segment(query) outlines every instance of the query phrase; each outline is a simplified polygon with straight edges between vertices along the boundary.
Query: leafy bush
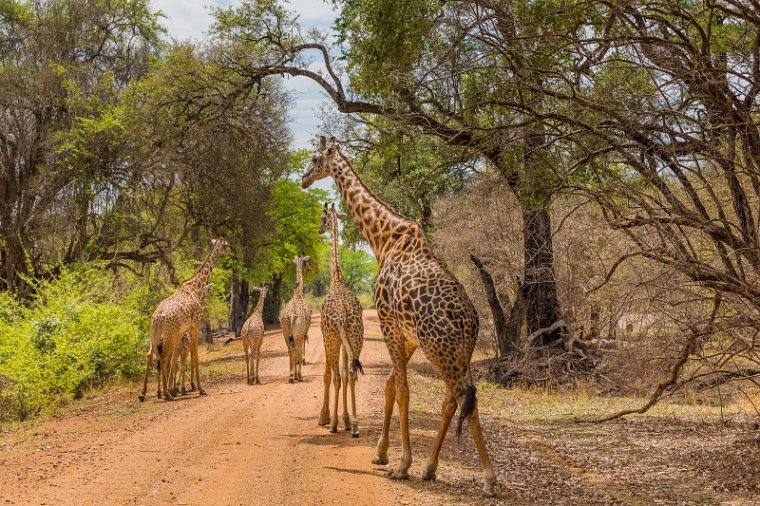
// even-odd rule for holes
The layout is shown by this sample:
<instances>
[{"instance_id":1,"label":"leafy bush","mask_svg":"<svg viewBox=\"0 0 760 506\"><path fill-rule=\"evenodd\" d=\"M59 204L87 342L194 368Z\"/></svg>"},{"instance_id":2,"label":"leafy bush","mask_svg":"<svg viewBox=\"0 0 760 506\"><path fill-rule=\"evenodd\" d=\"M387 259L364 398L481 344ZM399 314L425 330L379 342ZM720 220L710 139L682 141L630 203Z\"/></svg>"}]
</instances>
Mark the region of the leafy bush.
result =
<instances>
[{"instance_id":1,"label":"leafy bush","mask_svg":"<svg viewBox=\"0 0 760 506\"><path fill-rule=\"evenodd\" d=\"M143 367L150 317L146 307L152 304L155 291L145 286L145 281L137 279L116 282L94 264L65 269L55 280L37 282L35 297L24 305L7 293L0 293L0 420L23 419L54 407L64 399L81 397L85 390L110 380L139 374Z\"/></svg>"}]
</instances>

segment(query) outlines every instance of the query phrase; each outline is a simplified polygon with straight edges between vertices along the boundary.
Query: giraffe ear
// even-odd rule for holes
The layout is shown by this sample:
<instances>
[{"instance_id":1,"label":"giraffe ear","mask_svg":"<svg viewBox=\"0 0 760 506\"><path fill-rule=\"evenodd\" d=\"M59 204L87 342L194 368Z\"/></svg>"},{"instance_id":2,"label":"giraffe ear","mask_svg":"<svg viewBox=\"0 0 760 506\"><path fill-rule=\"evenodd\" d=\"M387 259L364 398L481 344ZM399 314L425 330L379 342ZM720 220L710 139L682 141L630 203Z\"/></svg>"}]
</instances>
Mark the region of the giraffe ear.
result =
<instances>
[{"instance_id":1,"label":"giraffe ear","mask_svg":"<svg viewBox=\"0 0 760 506\"><path fill-rule=\"evenodd\" d=\"M327 140L325 136L324 135L320 135L319 138L319 144L318 146L320 150L324 150L327 146Z\"/></svg>"}]
</instances>

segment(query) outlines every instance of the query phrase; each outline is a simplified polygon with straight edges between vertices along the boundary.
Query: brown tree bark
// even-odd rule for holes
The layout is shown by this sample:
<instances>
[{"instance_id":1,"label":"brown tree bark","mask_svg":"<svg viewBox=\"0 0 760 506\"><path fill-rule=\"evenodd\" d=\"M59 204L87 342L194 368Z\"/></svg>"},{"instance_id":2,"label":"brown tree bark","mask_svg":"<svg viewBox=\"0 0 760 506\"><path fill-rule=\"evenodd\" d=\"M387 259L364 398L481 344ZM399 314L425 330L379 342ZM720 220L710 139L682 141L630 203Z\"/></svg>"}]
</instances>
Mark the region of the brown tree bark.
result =
<instances>
[{"instance_id":1,"label":"brown tree bark","mask_svg":"<svg viewBox=\"0 0 760 506\"><path fill-rule=\"evenodd\" d=\"M548 328L561 319L556 283L553 252L551 219L548 211L543 208L523 210L524 254L524 274L523 281L525 293L526 315L529 335ZM532 341L537 345L548 345L558 342L562 339L563 326L550 331L545 332Z\"/></svg>"}]
</instances>

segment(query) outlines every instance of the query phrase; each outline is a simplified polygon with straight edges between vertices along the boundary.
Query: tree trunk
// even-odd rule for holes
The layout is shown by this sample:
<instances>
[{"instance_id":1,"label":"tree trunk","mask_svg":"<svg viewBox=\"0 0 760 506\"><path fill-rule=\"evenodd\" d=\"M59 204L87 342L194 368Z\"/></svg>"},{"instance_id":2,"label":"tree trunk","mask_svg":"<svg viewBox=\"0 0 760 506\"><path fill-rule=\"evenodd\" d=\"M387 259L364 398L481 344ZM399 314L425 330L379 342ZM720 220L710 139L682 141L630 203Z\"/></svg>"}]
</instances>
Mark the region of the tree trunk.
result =
<instances>
[{"instance_id":1,"label":"tree trunk","mask_svg":"<svg viewBox=\"0 0 760 506\"><path fill-rule=\"evenodd\" d=\"M212 332L212 328L209 319L204 315L201 325L200 342L205 343L212 343L213 341Z\"/></svg>"},{"instance_id":2,"label":"tree trunk","mask_svg":"<svg viewBox=\"0 0 760 506\"><path fill-rule=\"evenodd\" d=\"M559 303L557 295L553 253L551 220L549 212L545 208L523 209L524 253L524 274L523 279L527 309L527 316L528 333L533 334L551 326L561 319ZM561 340L565 330L562 326L553 330L542 333L533 340L533 344L540 345L547 345L555 343Z\"/></svg>"},{"instance_id":3,"label":"tree trunk","mask_svg":"<svg viewBox=\"0 0 760 506\"><path fill-rule=\"evenodd\" d=\"M470 258L478 270L491 311L495 329L497 350L500 357L508 357L517 347L517 341L512 339L520 336L508 335L507 324L504 311L498 297L492 275L487 271L479 258L471 253Z\"/></svg>"},{"instance_id":4,"label":"tree trunk","mask_svg":"<svg viewBox=\"0 0 760 506\"><path fill-rule=\"evenodd\" d=\"M514 344L516 351L520 343L521 333L527 310L527 303L525 285L522 281L518 280L516 288L516 298L510 310L509 318L506 323L506 339Z\"/></svg>"},{"instance_id":5,"label":"tree trunk","mask_svg":"<svg viewBox=\"0 0 760 506\"><path fill-rule=\"evenodd\" d=\"M248 280L239 278L237 273L233 273L233 277L231 289L230 312L229 321L230 327L230 331L234 333L239 338L242 327L246 320L250 296L249 291L249 284Z\"/></svg>"},{"instance_id":6,"label":"tree trunk","mask_svg":"<svg viewBox=\"0 0 760 506\"><path fill-rule=\"evenodd\" d=\"M265 324L277 324L279 321L279 315L281 303L283 276L280 274L273 276L272 290L265 300L263 311L263 319Z\"/></svg>"}]
</instances>

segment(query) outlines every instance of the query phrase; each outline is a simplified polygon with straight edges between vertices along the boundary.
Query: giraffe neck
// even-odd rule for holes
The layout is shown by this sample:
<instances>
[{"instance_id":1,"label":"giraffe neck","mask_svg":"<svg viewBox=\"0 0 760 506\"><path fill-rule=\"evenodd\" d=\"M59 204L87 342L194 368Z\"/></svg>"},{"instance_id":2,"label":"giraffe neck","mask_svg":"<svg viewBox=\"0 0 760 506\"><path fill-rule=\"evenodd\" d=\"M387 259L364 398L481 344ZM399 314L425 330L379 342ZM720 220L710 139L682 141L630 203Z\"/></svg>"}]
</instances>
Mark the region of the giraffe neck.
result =
<instances>
[{"instance_id":1,"label":"giraffe neck","mask_svg":"<svg viewBox=\"0 0 760 506\"><path fill-rule=\"evenodd\" d=\"M207 256L203 263L192 277L185 281L182 285L182 289L191 291L200 298L203 288L207 286L209 279L214 267L216 259L218 255L217 247L213 245Z\"/></svg>"},{"instance_id":2,"label":"giraffe neck","mask_svg":"<svg viewBox=\"0 0 760 506\"><path fill-rule=\"evenodd\" d=\"M341 282L344 280L341 268L340 261L338 234L337 216L333 214L332 235L331 242L332 240L331 257L331 286L335 285L337 282Z\"/></svg>"},{"instance_id":3,"label":"giraffe neck","mask_svg":"<svg viewBox=\"0 0 760 506\"><path fill-rule=\"evenodd\" d=\"M303 298L304 294L304 289L302 265L300 262L296 264L296 284L295 288L294 295Z\"/></svg>"},{"instance_id":4,"label":"giraffe neck","mask_svg":"<svg viewBox=\"0 0 760 506\"><path fill-rule=\"evenodd\" d=\"M255 307L253 311L253 314L262 314L263 310L265 295L260 295L260 296Z\"/></svg>"},{"instance_id":5,"label":"giraffe neck","mask_svg":"<svg viewBox=\"0 0 760 506\"><path fill-rule=\"evenodd\" d=\"M393 233L406 224L407 231L413 222L396 213L369 190L357 175L348 159L339 151L335 161L331 166L333 178L349 211L356 222L363 236L367 241L375 256L380 259L387 247L398 239L399 235Z\"/></svg>"}]
</instances>

